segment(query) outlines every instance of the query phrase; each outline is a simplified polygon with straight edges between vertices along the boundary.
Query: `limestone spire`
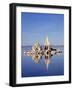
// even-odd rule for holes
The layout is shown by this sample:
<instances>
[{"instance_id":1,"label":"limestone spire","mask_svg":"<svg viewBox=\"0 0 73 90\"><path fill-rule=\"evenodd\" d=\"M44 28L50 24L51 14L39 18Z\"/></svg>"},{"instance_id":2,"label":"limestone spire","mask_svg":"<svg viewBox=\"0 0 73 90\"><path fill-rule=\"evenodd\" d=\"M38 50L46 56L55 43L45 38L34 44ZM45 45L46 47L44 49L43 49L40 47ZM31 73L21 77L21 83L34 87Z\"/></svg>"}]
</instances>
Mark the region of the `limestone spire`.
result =
<instances>
[{"instance_id":1,"label":"limestone spire","mask_svg":"<svg viewBox=\"0 0 73 90\"><path fill-rule=\"evenodd\" d=\"M45 46L46 46L50 47L50 43L48 39L48 37L47 35L45 42Z\"/></svg>"}]
</instances>

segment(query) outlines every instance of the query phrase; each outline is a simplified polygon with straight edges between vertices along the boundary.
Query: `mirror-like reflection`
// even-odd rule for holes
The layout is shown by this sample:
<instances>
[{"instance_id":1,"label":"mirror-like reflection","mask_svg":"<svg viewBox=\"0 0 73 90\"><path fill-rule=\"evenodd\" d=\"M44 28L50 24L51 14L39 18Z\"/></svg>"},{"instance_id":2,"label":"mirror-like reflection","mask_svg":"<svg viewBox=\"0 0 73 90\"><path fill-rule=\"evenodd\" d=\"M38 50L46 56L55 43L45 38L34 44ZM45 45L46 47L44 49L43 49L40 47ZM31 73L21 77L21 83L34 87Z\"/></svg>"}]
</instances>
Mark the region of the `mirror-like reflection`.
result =
<instances>
[{"instance_id":1,"label":"mirror-like reflection","mask_svg":"<svg viewBox=\"0 0 73 90\"><path fill-rule=\"evenodd\" d=\"M26 56L27 54L27 56L31 56L33 61L37 64L41 62L39 61L43 59L41 58L44 58L44 63L46 67L47 71L48 69L49 64L51 64L52 63L51 58L53 55L58 55L58 56L62 54L63 53L59 50L55 51L54 50L50 51L45 50L44 52L43 50L39 52L38 51L34 52L31 51L30 53L30 51L23 54Z\"/></svg>"},{"instance_id":2,"label":"mirror-like reflection","mask_svg":"<svg viewBox=\"0 0 73 90\"><path fill-rule=\"evenodd\" d=\"M42 55L38 54L34 54L32 55L32 59L35 63L39 63L42 58Z\"/></svg>"},{"instance_id":3,"label":"mirror-like reflection","mask_svg":"<svg viewBox=\"0 0 73 90\"><path fill-rule=\"evenodd\" d=\"M45 58L45 62L44 60L46 67L47 70L50 63L51 65L51 59L52 55L50 54L46 56L46 54L44 58Z\"/></svg>"}]
</instances>

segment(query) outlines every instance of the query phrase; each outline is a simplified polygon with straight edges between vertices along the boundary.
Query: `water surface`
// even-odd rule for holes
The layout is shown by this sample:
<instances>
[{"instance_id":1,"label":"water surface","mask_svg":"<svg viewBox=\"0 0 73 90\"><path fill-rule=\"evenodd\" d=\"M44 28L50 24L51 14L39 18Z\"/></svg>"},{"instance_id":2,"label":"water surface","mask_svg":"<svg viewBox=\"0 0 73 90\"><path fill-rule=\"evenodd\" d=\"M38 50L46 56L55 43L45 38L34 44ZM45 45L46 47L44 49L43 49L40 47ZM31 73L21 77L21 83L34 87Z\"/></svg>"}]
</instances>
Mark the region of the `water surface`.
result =
<instances>
[{"instance_id":1,"label":"water surface","mask_svg":"<svg viewBox=\"0 0 73 90\"><path fill-rule=\"evenodd\" d=\"M28 77L43 76L53 76L64 75L64 47L59 47L61 46L52 47L55 48L60 48L58 49L62 50L62 54L58 55L49 56L49 57L45 59L45 57L44 56L39 59L41 60L38 60L38 63L35 59L34 61L34 55L33 57L29 56L25 56L24 54L24 50L25 51L31 50L31 46L23 46L22 49L21 66L21 76L24 77Z\"/></svg>"}]
</instances>

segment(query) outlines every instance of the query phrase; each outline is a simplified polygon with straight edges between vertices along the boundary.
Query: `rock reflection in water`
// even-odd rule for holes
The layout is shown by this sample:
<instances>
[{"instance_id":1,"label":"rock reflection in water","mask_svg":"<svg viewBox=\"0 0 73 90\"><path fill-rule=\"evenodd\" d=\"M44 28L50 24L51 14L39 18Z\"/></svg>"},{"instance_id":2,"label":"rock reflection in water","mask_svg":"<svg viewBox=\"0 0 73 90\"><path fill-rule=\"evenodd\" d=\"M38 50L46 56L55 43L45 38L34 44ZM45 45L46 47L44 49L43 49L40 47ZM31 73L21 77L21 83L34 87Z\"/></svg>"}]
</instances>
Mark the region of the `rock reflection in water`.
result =
<instances>
[{"instance_id":1,"label":"rock reflection in water","mask_svg":"<svg viewBox=\"0 0 73 90\"><path fill-rule=\"evenodd\" d=\"M54 56L50 54L46 55L36 54L32 54L31 56L33 61L38 64L39 62L40 64L40 59L41 61L43 57L44 59L44 64L46 65L46 69L48 69L48 67L51 62L51 57Z\"/></svg>"},{"instance_id":2,"label":"rock reflection in water","mask_svg":"<svg viewBox=\"0 0 73 90\"><path fill-rule=\"evenodd\" d=\"M46 66L47 71L48 69L49 64L51 64L52 63L51 58L53 55L61 55L63 53L57 53L51 54L51 53L44 55L36 53L33 54L26 54L28 55L24 54L27 56L33 57L32 58L32 59L36 64L40 63L40 59L41 61L43 57L44 59L44 63Z\"/></svg>"},{"instance_id":3,"label":"rock reflection in water","mask_svg":"<svg viewBox=\"0 0 73 90\"><path fill-rule=\"evenodd\" d=\"M34 55L30 55L32 56L32 60L36 63L40 63L38 62L42 59L42 55L38 54L32 54Z\"/></svg>"},{"instance_id":4,"label":"rock reflection in water","mask_svg":"<svg viewBox=\"0 0 73 90\"><path fill-rule=\"evenodd\" d=\"M48 69L49 64L51 64L51 59L52 55L50 54L44 57L45 58L45 62L44 60L46 67L47 71Z\"/></svg>"}]
</instances>

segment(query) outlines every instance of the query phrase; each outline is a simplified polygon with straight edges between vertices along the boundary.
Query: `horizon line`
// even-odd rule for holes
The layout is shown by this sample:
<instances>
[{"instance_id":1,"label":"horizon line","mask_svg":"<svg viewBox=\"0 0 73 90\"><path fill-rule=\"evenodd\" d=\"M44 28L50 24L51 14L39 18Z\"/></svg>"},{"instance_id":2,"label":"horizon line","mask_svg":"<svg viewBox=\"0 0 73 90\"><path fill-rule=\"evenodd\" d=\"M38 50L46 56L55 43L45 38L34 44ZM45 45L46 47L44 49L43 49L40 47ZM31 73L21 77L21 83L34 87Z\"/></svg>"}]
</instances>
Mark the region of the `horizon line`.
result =
<instances>
[{"instance_id":1,"label":"horizon line","mask_svg":"<svg viewBox=\"0 0 73 90\"><path fill-rule=\"evenodd\" d=\"M50 45L53 46L65 46L63 45ZM20 45L23 46L34 46L32 45ZM42 46L46 46L44 45L39 45Z\"/></svg>"}]
</instances>

